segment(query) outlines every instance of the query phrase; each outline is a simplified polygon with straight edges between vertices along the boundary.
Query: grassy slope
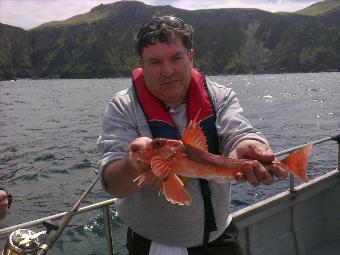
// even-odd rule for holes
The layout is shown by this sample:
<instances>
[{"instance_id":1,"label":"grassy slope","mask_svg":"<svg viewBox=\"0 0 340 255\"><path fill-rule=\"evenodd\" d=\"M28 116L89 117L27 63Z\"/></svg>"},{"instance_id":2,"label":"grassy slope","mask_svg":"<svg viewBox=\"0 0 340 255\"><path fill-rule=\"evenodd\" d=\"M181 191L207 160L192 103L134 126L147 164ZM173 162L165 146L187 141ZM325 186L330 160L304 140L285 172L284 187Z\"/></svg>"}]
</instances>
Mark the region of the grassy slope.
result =
<instances>
[{"instance_id":1,"label":"grassy slope","mask_svg":"<svg viewBox=\"0 0 340 255\"><path fill-rule=\"evenodd\" d=\"M294 13L282 15L256 10L231 9L186 11L169 7L158 7L146 6L138 2L120 2L96 7L86 14L78 15L64 21L50 23L34 29L27 31L26 38L28 50L24 56L10 49L22 49L24 46L15 44L17 36L11 36L8 41L4 40L9 31L0 36L0 66L4 70L9 70L12 76L25 77L30 71L38 77L114 77L129 74L131 69L135 66L135 57L133 49L133 38L138 25L152 15L173 14L184 19L196 28L194 40L196 49L196 66L206 73L291 72L339 70L339 47L340 37L333 31L338 31L340 24L339 16L335 6L340 0L328 0L324 4L332 2L333 10L324 15L318 16L307 16ZM24 29L20 32L25 34ZM14 63L15 58L19 61Z\"/></svg>"},{"instance_id":2,"label":"grassy slope","mask_svg":"<svg viewBox=\"0 0 340 255\"><path fill-rule=\"evenodd\" d=\"M70 18L63 21L54 21L45 23L34 29L37 29L49 27L60 27L64 26L77 25L85 23L89 24L97 21L103 19L109 15L110 11L109 9L104 9L100 8L102 9L93 10L87 13L74 16Z\"/></svg>"},{"instance_id":3,"label":"grassy slope","mask_svg":"<svg viewBox=\"0 0 340 255\"><path fill-rule=\"evenodd\" d=\"M296 12L298 14L311 16L315 16L322 15L336 8L340 8L340 0L326 0L319 2L312 5L306 8Z\"/></svg>"}]
</instances>

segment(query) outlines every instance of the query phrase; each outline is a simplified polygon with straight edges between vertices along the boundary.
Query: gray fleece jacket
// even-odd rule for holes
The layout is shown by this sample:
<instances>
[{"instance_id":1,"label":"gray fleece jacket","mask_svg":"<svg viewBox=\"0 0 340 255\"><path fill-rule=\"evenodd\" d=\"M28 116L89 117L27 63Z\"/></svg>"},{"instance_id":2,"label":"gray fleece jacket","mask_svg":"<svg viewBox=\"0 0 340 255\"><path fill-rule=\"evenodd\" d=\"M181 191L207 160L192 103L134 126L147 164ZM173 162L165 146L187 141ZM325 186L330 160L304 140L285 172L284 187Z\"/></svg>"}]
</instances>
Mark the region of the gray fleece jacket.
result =
<instances>
[{"instance_id":1,"label":"gray fleece jacket","mask_svg":"<svg viewBox=\"0 0 340 255\"><path fill-rule=\"evenodd\" d=\"M121 219L135 232L151 240L168 245L190 247L202 245L204 228L204 207L198 179L190 179L185 187L192 197L192 204L188 206L174 205L167 201L164 196L145 188L138 192L117 200L115 206ZM127 156L128 146L135 138L143 136L152 137L147 121L135 95L134 89L131 87L117 93L106 107L102 129L97 144L102 157L98 164L100 177L106 165L115 160L121 159ZM255 139L267 143L260 133L250 125L249 121L241 115L242 111L235 93L231 89L207 80L207 84L216 113L216 126L220 144L220 152L226 156L241 141L247 139ZM231 187L230 183L219 184L214 181L208 181L212 194L211 198L215 216L217 231L210 233L210 241L215 240L225 229L231 221L229 213ZM181 107L171 113L176 124L182 131L187 122L185 112L187 107Z\"/></svg>"}]
</instances>

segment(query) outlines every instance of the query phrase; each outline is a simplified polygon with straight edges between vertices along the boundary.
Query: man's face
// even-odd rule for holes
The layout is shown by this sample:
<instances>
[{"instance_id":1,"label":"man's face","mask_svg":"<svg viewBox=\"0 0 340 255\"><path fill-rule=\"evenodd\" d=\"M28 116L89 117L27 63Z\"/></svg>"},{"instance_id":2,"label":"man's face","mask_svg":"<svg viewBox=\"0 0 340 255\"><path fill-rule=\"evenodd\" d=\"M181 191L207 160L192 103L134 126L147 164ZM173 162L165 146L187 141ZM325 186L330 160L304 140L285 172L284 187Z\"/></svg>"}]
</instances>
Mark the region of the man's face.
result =
<instances>
[{"instance_id":1,"label":"man's face","mask_svg":"<svg viewBox=\"0 0 340 255\"><path fill-rule=\"evenodd\" d=\"M184 47L180 39L175 34L170 42L171 43L162 43L156 41L154 45L151 45L143 49L142 55L140 58L140 64L142 68L146 85L152 94L168 106L175 108L185 102L187 92L191 78L191 72L193 61L193 50L189 51Z\"/></svg>"}]
</instances>

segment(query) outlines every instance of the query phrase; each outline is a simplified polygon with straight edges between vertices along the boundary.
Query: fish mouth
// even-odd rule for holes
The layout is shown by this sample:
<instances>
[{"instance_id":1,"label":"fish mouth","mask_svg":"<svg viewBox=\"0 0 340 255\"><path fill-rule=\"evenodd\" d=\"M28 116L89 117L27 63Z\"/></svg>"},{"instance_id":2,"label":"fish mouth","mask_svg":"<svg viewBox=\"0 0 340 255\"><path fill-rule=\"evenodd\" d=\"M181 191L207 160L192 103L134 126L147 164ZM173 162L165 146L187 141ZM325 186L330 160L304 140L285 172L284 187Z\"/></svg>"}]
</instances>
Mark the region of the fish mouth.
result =
<instances>
[{"instance_id":1,"label":"fish mouth","mask_svg":"<svg viewBox=\"0 0 340 255\"><path fill-rule=\"evenodd\" d=\"M134 152L132 153L132 157L137 160L137 161L147 163L151 161L145 156L143 151L137 151L139 152Z\"/></svg>"}]
</instances>

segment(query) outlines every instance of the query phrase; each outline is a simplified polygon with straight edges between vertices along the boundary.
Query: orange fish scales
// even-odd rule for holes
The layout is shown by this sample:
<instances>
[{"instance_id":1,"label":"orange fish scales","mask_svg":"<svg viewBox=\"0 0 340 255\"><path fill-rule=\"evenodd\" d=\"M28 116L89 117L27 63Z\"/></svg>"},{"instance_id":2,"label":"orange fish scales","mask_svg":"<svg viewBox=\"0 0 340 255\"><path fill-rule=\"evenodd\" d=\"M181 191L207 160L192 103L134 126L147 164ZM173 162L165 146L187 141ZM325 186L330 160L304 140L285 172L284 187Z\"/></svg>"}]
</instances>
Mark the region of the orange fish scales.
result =
<instances>
[{"instance_id":1,"label":"orange fish scales","mask_svg":"<svg viewBox=\"0 0 340 255\"><path fill-rule=\"evenodd\" d=\"M236 173L241 172L249 165L256 163L252 160L241 160L228 158L224 156L210 154L210 153L202 151L187 145L185 145L185 156L175 156L172 158L172 162L170 166L170 172L180 175L190 177L207 179L211 179L229 177L234 177Z\"/></svg>"}]
</instances>

